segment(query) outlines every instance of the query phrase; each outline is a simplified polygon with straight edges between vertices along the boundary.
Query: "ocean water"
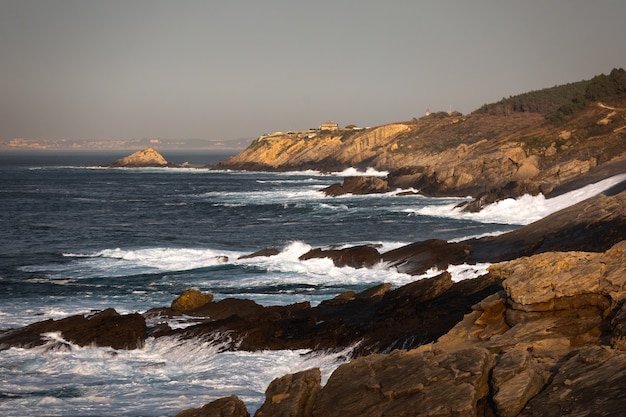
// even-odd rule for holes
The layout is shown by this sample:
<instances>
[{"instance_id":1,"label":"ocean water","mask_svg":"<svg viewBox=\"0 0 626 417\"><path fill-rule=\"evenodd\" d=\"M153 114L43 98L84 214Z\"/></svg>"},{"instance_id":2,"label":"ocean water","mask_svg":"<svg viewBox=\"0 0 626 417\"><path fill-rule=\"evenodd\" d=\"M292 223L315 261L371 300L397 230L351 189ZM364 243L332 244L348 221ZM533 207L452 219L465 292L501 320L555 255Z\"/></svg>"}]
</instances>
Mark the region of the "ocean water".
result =
<instances>
[{"instance_id":1,"label":"ocean water","mask_svg":"<svg viewBox=\"0 0 626 417\"><path fill-rule=\"evenodd\" d=\"M156 168L130 169L87 168L82 165L112 162L126 153L27 153L5 152L0 159L0 329L11 329L38 321L114 307L119 313L142 312L154 307L168 306L181 292L190 287L214 294L217 300L227 297L251 298L264 306L309 301L314 305L347 290L358 291L386 281L398 286L420 279L380 266L369 269L338 268L326 259L301 261L297 258L312 248L372 243L380 245L381 252L428 238L455 240L507 232L591 196L625 179L621 175L551 200L530 196L503 201L477 214L463 214L454 207L464 199L398 195L400 190L380 195L327 197L318 190L354 174L354 170L324 175L316 171L275 173ZM74 346L69 351L49 349L62 335L47 334L51 345L33 349L11 349L0 351L0 416L168 416L188 407L198 407L217 398L237 393L252 413L263 403L266 386L276 377L314 367L321 367L324 379L349 356L349 351L330 353L299 351L223 352L218 342L203 340L149 339L144 348L130 351ZM171 162L207 163L225 159L225 154L163 154ZM488 264L450 267L455 280L470 279L485 272ZM240 260L241 256L269 247L280 249L278 256ZM367 175L385 175L371 170Z\"/></svg>"}]
</instances>

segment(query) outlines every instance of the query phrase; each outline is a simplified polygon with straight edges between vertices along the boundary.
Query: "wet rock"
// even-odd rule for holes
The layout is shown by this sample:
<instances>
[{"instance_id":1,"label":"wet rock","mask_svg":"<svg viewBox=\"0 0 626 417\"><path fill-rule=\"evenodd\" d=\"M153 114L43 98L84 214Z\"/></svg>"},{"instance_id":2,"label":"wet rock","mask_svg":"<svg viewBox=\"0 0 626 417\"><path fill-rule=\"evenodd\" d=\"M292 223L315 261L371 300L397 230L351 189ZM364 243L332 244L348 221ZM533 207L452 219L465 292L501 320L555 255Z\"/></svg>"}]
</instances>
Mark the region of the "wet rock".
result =
<instances>
[{"instance_id":1,"label":"wet rock","mask_svg":"<svg viewBox=\"0 0 626 417\"><path fill-rule=\"evenodd\" d=\"M529 352L522 349L515 349L499 356L496 365L493 370L492 379L492 384L495 388L493 399L500 417L516 417L529 400L542 390L550 375L549 372L541 370L534 362Z\"/></svg>"},{"instance_id":2,"label":"wet rock","mask_svg":"<svg viewBox=\"0 0 626 417\"><path fill-rule=\"evenodd\" d=\"M532 398L518 416L523 417L545 417L561 415L586 417L599 416L616 416L623 415L626 404L626 353L601 346L592 346L581 350L562 365L552 380L541 393Z\"/></svg>"},{"instance_id":3,"label":"wet rock","mask_svg":"<svg viewBox=\"0 0 626 417\"><path fill-rule=\"evenodd\" d=\"M511 181L503 186L489 189L478 194L472 201L462 203L456 206L467 212L478 212L487 206L496 202L509 198L515 198L525 194L534 195L541 193L541 189L539 184L530 182L525 182Z\"/></svg>"},{"instance_id":4,"label":"wet rock","mask_svg":"<svg viewBox=\"0 0 626 417\"><path fill-rule=\"evenodd\" d=\"M215 400L199 408L193 408L182 411L174 416L176 417L250 417L250 416L245 405L236 395L232 395L232 396Z\"/></svg>"},{"instance_id":5,"label":"wet rock","mask_svg":"<svg viewBox=\"0 0 626 417\"><path fill-rule=\"evenodd\" d=\"M31 347L43 345L47 340L44 334L49 333L60 332L64 340L70 343L81 346L107 346L116 349L135 349L143 346L147 332L147 327L143 316L136 314L121 315L111 308L91 315L77 315L58 320L48 320L35 323L25 327L8 331L0 335L0 350L12 347Z\"/></svg>"},{"instance_id":6,"label":"wet rock","mask_svg":"<svg viewBox=\"0 0 626 417\"><path fill-rule=\"evenodd\" d=\"M428 270L432 268L436 268L440 270L446 270L450 264L461 264L470 259L471 247L463 243L448 243L447 241L438 239L432 239L407 245L397 249L386 252L382 255L382 261L387 262L390 267L394 267L400 272L415 275L423 274Z\"/></svg>"},{"instance_id":7,"label":"wet rock","mask_svg":"<svg viewBox=\"0 0 626 417\"><path fill-rule=\"evenodd\" d=\"M330 258L337 267L343 267L347 266L355 268L370 267L380 262L381 257L377 249L369 245L361 245L342 249L313 249L299 257L300 260L305 260L317 258Z\"/></svg>"},{"instance_id":8,"label":"wet rock","mask_svg":"<svg viewBox=\"0 0 626 417\"><path fill-rule=\"evenodd\" d=\"M317 395L321 388L321 374L318 368L308 370L283 376L272 381L265 393L266 400L253 416L258 417L281 417L304 416L311 416L313 403Z\"/></svg>"},{"instance_id":9,"label":"wet rock","mask_svg":"<svg viewBox=\"0 0 626 417\"><path fill-rule=\"evenodd\" d=\"M171 309L176 312L180 312L184 313L192 311L204 305L213 301L214 296L211 294L206 294L194 289L187 289L178 297L171 303Z\"/></svg>"},{"instance_id":10,"label":"wet rock","mask_svg":"<svg viewBox=\"0 0 626 417\"><path fill-rule=\"evenodd\" d=\"M267 257L274 256L280 253L279 249L273 248L265 248L251 254L240 256L239 259L248 259L258 257Z\"/></svg>"},{"instance_id":11,"label":"wet rock","mask_svg":"<svg viewBox=\"0 0 626 417\"><path fill-rule=\"evenodd\" d=\"M346 194L352 194L357 195L389 192L387 180L379 177L371 176L358 176L356 177L348 177L344 178L343 184L334 184L321 190L323 192L327 195L335 197Z\"/></svg>"}]
</instances>

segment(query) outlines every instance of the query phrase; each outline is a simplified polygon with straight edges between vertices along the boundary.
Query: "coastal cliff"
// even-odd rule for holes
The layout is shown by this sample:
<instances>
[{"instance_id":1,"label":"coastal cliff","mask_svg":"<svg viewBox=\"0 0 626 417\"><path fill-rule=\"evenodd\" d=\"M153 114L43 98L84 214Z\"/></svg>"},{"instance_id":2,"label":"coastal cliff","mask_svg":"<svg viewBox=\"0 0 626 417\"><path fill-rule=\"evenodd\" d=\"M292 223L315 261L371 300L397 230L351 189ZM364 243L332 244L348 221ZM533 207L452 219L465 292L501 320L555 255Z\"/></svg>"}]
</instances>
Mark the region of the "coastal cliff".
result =
<instances>
[{"instance_id":1,"label":"coastal cliff","mask_svg":"<svg viewBox=\"0 0 626 417\"><path fill-rule=\"evenodd\" d=\"M479 205L501 197L540 193L549 194L558 188L608 164L626 160L626 76L624 70L613 70L610 76L599 76L587 82L584 96L556 102L564 103L555 110L548 111L543 107L534 108L528 105L510 106L504 101L502 112L495 104L468 115L453 112L432 114L409 121L362 129L312 130L300 132L276 133L259 137L245 150L221 163L219 167L233 169L281 171L308 169L339 171L349 167L368 168L390 171L387 186L391 189L412 187L425 194L436 196L467 196L482 197ZM602 95L595 92L606 82L613 90ZM617 172L624 172L624 165L620 165Z\"/></svg>"}]
</instances>

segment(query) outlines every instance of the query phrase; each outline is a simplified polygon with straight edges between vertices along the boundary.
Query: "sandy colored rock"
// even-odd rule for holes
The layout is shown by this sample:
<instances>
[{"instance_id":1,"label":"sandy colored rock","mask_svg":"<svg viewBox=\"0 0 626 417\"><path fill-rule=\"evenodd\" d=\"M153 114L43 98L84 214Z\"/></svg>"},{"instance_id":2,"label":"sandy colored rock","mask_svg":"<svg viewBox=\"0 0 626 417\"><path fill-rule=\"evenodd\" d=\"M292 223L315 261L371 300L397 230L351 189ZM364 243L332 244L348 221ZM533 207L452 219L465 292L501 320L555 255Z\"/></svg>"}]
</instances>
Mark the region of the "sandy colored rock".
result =
<instances>
[{"instance_id":1,"label":"sandy colored rock","mask_svg":"<svg viewBox=\"0 0 626 417\"><path fill-rule=\"evenodd\" d=\"M610 307L609 300L614 303L622 301L626 296L626 274L623 269L626 262L626 240L617 244L605 253L574 252L538 254L532 257L524 257L502 264L493 265L489 272L495 276L504 277L503 286L511 302L519 309L529 311L545 311L575 307L579 306L581 302L587 305L594 305L603 309Z\"/></svg>"},{"instance_id":2,"label":"sandy colored rock","mask_svg":"<svg viewBox=\"0 0 626 417\"><path fill-rule=\"evenodd\" d=\"M126 157L117 160L110 166L115 167L157 167L166 166L169 164L162 155L154 148L147 148L136 152Z\"/></svg>"},{"instance_id":3,"label":"sandy colored rock","mask_svg":"<svg viewBox=\"0 0 626 417\"><path fill-rule=\"evenodd\" d=\"M188 312L194 310L207 304L213 301L214 296L211 294L206 294L194 289L187 289L178 297L171 303L171 309L177 312Z\"/></svg>"}]
</instances>

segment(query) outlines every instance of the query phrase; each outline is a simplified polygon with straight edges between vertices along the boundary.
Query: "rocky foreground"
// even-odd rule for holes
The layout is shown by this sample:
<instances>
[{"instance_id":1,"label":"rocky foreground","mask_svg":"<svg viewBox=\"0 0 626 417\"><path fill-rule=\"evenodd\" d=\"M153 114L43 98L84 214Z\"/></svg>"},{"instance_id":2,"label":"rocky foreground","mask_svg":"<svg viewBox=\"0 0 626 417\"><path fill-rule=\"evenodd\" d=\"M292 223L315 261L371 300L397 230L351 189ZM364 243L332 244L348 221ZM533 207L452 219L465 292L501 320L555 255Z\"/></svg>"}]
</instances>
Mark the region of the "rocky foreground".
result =
<instances>
[{"instance_id":1,"label":"rocky foreground","mask_svg":"<svg viewBox=\"0 0 626 417\"><path fill-rule=\"evenodd\" d=\"M502 287L475 304L459 323L435 341L410 350L395 350L387 354L373 354L357 358L337 368L322 388L319 369L312 369L275 379L267 389L265 403L256 411L255 416L499 416L622 416L626 400L626 241L622 241L603 253L581 252L549 252L491 266L489 276ZM244 405L235 395L212 402L200 408L183 411L176 416L250 416Z\"/></svg>"},{"instance_id":2,"label":"rocky foreground","mask_svg":"<svg viewBox=\"0 0 626 417\"><path fill-rule=\"evenodd\" d=\"M230 299L215 301L211 295L189 289L169 306L139 314L121 315L111 309L89 315L46 321L0 333L0 349L45 345L50 349L72 349L58 338L52 344L47 333L58 332L71 344L109 346L118 349L139 349L148 337L206 338L227 332L232 340L231 349L339 349L356 345L353 360L337 368L323 388L317 368L276 379L267 389L265 402L255 416L385 416L489 416L620 415L626 403L626 190L612 195L599 195L505 235L453 243L437 240L419 242L382 254L372 245L345 249L315 249L302 257L329 256L336 264L365 267L381 261L404 272L418 274L434 266L443 270L450 264L494 262L486 276L454 283L447 272L394 289L385 283L359 293L346 292L313 308L309 303L264 307L250 300ZM196 409L181 412L179 416L248 416L248 411L237 397L230 396ZM184 316L197 323L183 329L171 329L158 319ZM277 252L270 248L248 256L272 256Z\"/></svg>"}]
</instances>

